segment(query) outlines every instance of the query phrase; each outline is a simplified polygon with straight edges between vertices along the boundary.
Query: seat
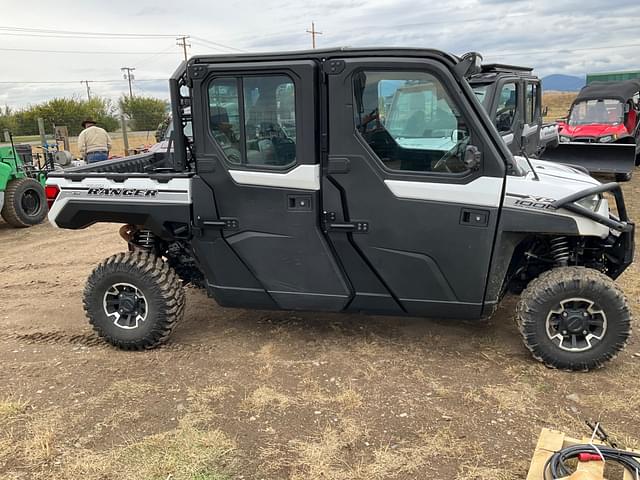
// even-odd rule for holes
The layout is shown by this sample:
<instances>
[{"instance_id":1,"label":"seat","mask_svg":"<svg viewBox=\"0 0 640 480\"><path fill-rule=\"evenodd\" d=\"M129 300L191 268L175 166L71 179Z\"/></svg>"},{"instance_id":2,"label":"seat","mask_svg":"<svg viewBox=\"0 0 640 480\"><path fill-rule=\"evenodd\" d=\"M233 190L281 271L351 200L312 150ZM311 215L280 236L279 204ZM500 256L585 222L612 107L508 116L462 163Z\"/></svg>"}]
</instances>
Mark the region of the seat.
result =
<instances>
[{"instance_id":1,"label":"seat","mask_svg":"<svg viewBox=\"0 0 640 480\"><path fill-rule=\"evenodd\" d=\"M405 136L410 137L422 137L427 126L426 121L426 116L424 110L416 110L409 118L406 123L403 132Z\"/></svg>"},{"instance_id":2,"label":"seat","mask_svg":"<svg viewBox=\"0 0 640 480\"><path fill-rule=\"evenodd\" d=\"M627 115L627 118L625 123L625 127L627 130L629 134L633 134L635 130L638 120L638 115L637 111L632 109Z\"/></svg>"}]
</instances>

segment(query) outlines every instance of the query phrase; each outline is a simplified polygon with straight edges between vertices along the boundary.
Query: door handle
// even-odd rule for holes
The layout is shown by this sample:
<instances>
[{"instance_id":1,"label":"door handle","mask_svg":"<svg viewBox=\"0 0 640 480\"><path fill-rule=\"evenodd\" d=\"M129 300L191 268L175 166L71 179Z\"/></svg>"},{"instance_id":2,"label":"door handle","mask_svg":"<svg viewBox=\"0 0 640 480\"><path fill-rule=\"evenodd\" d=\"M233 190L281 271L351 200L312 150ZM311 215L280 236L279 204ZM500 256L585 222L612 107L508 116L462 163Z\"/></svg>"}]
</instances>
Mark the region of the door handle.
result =
<instances>
[{"instance_id":1,"label":"door handle","mask_svg":"<svg viewBox=\"0 0 640 480\"><path fill-rule=\"evenodd\" d=\"M460 224L478 227L484 227L488 226L490 214L490 212L486 210L466 209L462 209L461 213Z\"/></svg>"}]
</instances>

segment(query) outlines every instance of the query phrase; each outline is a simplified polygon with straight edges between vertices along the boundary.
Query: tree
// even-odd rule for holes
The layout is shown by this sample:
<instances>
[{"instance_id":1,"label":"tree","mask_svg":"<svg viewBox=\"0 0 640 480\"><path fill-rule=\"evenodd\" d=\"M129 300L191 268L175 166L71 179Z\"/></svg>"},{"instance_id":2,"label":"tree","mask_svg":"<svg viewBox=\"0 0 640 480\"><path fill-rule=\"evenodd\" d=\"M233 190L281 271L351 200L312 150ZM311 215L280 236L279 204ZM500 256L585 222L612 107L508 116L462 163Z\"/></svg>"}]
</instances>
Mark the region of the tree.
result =
<instances>
[{"instance_id":1,"label":"tree","mask_svg":"<svg viewBox=\"0 0 640 480\"><path fill-rule=\"evenodd\" d=\"M95 97L90 100L81 100L73 98L56 98L44 103L30 106L12 114L14 124L13 131L18 134L25 135L33 135L38 133L37 119L42 117L48 130L52 125L67 126L70 135L77 135L82 129L81 122L87 118L91 118L108 131L112 131L118 128L119 123L115 115L115 108L110 100L102 98Z\"/></svg>"},{"instance_id":2,"label":"tree","mask_svg":"<svg viewBox=\"0 0 640 480\"><path fill-rule=\"evenodd\" d=\"M165 117L168 106L167 102L158 98L138 96L132 97L122 96L119 101L120 108L122 112L130 117L132 121L131 127L133 130L144 131L155 130Z\"/></svg>"}]
</instances>

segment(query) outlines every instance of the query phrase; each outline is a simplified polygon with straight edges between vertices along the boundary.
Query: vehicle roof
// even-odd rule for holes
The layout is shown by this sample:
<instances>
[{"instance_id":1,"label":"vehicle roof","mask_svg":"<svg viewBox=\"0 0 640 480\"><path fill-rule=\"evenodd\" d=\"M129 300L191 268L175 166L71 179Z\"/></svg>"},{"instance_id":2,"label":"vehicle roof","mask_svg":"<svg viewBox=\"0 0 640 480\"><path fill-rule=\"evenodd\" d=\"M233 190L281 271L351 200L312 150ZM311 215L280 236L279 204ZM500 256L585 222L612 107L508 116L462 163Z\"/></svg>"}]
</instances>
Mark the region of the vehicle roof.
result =
<instances>
[{"instance_id":1,"label":"vehicle roof","mask_svg":"<svg viewBox=\"0 0 640 480\"><path fill-rule=\"evenodd\" d=\"M492 83L503 78L513 77L531 79L539 79L536 75L532 73L533 69L532 67L528 67L502 64L483 64L481 71L482 72L472 75L469 81L472 83Z\"/></svg>"},{"instance_id":2,"label":"vehicle roof","mask_svg":"<svg viewBox=\"0 0 640 480\"><path fill-rule=\"evenodd\" d=\"M633 97L636 93L640 92L640 80L628 80L619 82L593 82L582 88L573 103L581 101L605 99L616 99L625 102Z\"/></svg>"},{"instance_id":3,"label":"vehicle roof","mask_svg":"<svg viewBox=\"0 0 640 480\"><path fill-rule=\"evenodd\" d=\"M342 47L334 48L293 51L273 52L198 55L190 58L188 64L218 63L279 60L303 60L308 59L323 60L329 58L345 58L362 56L375 57L440 57L448 60L455 64L461 61L459 57L436 49L395 47L375 47L361 48Z\"/></svg>"}]
</instances>

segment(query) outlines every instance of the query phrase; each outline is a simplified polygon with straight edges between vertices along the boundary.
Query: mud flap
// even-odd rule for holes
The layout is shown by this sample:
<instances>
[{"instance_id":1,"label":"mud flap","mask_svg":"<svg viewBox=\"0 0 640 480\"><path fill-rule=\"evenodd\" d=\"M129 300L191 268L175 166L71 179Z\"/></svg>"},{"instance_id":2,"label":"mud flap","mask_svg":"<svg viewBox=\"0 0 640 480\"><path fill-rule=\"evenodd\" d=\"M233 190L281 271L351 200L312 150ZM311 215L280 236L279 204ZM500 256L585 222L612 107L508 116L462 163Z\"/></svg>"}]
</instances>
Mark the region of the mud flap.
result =
<instances>
[{"instance_id":1,"label":"mud flap","mask_svg":"<svg viewBox=\"0 0 640 480\"><path fill-rule=\"evenodd\" d=\"M541 158L543 160L578 166L585 168L591 173L604 173L625 174L633 172L635 165L635 144L609 144L570 142L568 143L561 143L555 148L549 148L545 150Z\"/></svg>"}]
</instances>

